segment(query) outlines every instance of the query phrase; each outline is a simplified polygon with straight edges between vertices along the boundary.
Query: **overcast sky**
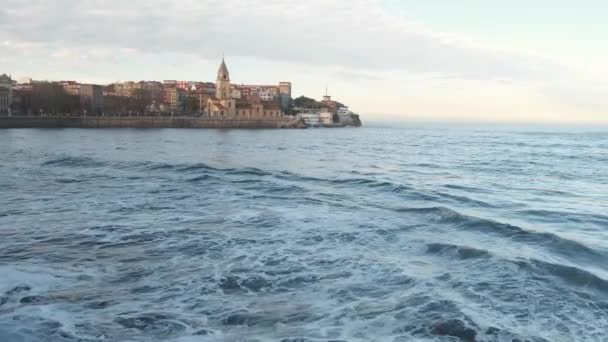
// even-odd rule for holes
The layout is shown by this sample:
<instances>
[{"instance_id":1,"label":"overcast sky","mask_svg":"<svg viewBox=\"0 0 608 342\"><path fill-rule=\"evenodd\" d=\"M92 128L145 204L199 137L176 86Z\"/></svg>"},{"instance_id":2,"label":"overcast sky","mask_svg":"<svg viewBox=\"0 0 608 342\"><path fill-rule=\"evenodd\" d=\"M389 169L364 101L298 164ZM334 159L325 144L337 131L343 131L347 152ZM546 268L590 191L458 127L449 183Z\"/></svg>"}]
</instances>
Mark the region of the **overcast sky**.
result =
<instances>
[{"instance_id":1,"label":"overcast sky","mask_svg":"<svg viewBox=\"0 0 608 342\"><path fill-rule=\"evenodd\" d=\"M427 120L452 120L596 122L608 123L608 20L608 2L598 0L537 0L533 1L439 0L332 1L327 0L287 1L263 0L128 0L4 0L0 15L0 73L9 73L18 78L61 80L66 79L100 83L128 80L156 80L171 79L213 81L223 52L234 83L264 83L293 82L294 94L320 98L328 85L331 95L367 117Z\"/></svg>"}]
</instances>

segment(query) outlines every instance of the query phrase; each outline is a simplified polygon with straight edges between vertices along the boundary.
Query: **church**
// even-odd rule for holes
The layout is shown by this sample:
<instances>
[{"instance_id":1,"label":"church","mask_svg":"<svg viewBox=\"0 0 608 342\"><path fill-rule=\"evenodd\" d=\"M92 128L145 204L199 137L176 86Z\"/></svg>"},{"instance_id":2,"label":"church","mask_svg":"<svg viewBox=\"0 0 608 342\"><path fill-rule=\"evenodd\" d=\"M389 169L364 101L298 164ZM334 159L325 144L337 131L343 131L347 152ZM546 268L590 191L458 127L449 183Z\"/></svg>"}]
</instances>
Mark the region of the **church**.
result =
<instances>
[{"instance_id":1,"label":"church","mask_svg":"<svg viewBox=\"0 0 608 342\"><path fill-rule=\"evenodd\" d=\"M214 118L232 119L253 120L279 120L283 117L283 113L278 103L262 101L259 96L255 94L244 98L233 98L231 88L229 72L224 59L223 58L217 74L216 85L216 95L208 98L203 112L208 116Z\"/></svg>"}]
</instances>

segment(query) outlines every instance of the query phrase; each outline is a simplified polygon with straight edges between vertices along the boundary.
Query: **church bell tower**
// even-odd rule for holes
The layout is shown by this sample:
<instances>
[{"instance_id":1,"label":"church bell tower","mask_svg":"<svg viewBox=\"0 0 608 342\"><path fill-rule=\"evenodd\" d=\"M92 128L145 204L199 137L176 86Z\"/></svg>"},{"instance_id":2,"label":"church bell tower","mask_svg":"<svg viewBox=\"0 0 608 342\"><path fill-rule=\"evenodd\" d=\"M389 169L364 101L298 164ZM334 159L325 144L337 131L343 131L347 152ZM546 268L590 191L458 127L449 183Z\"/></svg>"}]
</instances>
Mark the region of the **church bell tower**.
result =
<instances>
[{"instance_id":1,"label":"church bell tower","mask_svg":"<svg viewBox=\"0 0 608 342\"><path fill-rule=\"evenodd\" d=\"M216 97L221 100L226 100L231 99L230 88L230 79L228 70L225 63L224 58L222 58L222 62L219 68L216 81Z\"/></svg>"}]
</instances>

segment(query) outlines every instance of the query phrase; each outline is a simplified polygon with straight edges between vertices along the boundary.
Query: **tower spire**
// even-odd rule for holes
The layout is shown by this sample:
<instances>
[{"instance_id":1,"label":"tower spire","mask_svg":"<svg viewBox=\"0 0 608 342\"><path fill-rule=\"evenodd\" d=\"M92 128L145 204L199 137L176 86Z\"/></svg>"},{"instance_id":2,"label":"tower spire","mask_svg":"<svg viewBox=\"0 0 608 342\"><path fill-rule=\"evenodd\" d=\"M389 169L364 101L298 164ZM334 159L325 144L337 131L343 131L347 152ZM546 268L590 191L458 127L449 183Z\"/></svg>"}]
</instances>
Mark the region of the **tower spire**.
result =
<instances>
[{"instance_id":1,"label":"tower spire","mask_svg":"<svg viewBox=\"0 0 608 342\"><path fill-rule=\"evenodd\" d=\"M230 79L229 74L224 58L222 58L221 64L218 70L216 84L216 97L222 100L230 99Z\"/></svg>"},{"instance_id":2,"label":"tower spire","mask_svg":"<svg viewBox=\"0 0 608 342\"><path fill-rule=\"evenodd\" d=\"M221 64L218 70L218 80L222 79L223 80L229 80L229 74L225 61L224 57L223 56Z\"/></svg>"}]
</instances>

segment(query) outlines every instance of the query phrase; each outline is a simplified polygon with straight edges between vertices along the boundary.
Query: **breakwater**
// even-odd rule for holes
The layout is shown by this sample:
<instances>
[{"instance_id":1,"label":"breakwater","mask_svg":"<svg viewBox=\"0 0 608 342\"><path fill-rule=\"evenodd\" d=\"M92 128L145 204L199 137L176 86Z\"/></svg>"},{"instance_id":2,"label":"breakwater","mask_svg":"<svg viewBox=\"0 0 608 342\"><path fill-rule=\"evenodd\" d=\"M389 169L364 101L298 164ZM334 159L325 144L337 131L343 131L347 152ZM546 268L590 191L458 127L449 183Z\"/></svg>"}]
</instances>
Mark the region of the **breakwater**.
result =
<instances>
[{"instance_id":1,"label":"breakwater","mask_svg":"<svg viewBox=\"0 0 608 342\"><path fill-rule=\"evenodd\" d=\"M185 117L133 116L99 116L81 117L59 116L38 117L32 116L14 116L0 118L0 128L221 128L234 129L238 128L249 129L288 128L295 128L299 127L297 119L287 118L279 120L224 119L184 116Z\"/></svg>"}]
</instances>

